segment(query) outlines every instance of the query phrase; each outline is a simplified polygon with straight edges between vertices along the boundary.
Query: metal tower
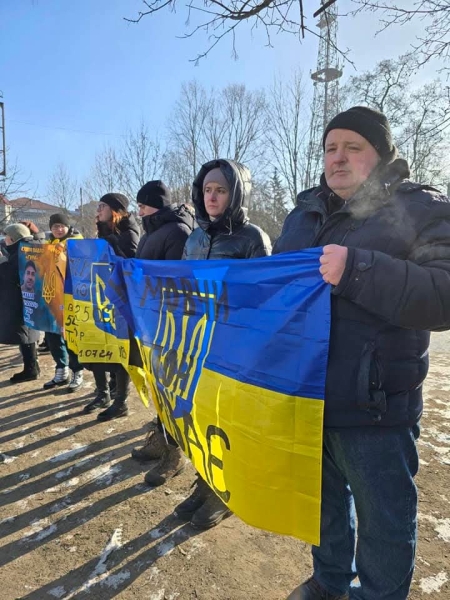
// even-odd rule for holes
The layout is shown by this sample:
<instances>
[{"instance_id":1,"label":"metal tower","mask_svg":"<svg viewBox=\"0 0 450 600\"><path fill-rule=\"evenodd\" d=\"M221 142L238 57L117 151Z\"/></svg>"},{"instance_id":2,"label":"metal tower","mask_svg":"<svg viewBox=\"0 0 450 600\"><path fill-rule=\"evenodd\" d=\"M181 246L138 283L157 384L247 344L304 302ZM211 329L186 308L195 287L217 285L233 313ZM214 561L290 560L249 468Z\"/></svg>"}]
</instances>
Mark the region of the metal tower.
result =
<instances>
[{"instance_id":1,"label":"metal tower","mask_svg":"<svg viewBox=\"0 0 450 600\"><path fill-rule=\"evenodd\" d=\"M327 124L339 111L339 78L343 75L339 65L337 46L337 2L330 4L329 0L321 0L320 19L317 25L320 30L320 36L317 65L317 70L310 75L314 86L314 92L310 130L310 136L307 155L307 162L305 178L305 187L309 188L317 184L323 169L323 161L322 138L324 130Z\"/></svg>"}]
</instances>

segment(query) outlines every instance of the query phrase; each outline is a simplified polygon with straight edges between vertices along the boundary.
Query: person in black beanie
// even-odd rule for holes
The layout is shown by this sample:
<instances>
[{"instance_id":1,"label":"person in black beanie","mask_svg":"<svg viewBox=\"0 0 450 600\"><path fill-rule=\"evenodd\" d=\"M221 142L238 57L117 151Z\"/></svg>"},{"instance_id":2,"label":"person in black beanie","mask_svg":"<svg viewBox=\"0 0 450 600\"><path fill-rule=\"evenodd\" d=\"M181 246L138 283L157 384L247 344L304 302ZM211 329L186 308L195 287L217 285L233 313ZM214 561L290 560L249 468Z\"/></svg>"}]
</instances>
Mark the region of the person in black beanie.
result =
<instances>
[{"instance_id":1,"label":"person in black beanie","mask_svg":"<svg viewBox=\"0 0 450 600\"><path fill-rule=\"evenodd\" d=\"M127 197L120 193L113 192L103 195L100 199L97 210L97 218L96 222L99 238L107 241L117 255L123 258L134 258L139 238L139 226L134 216L128 212L129 201ZM98 409L105 408L97 416L97 421L107 421L128 415L127 399L130 391L130 377L122 365L116 364L98 364L85 364L93 373L97 390L95 398L86 405L82 411L86 414L90 414ZM111 383L107 378L107 372L115 373L115 394L114 401L111 405Z\"/></svg>"},{"instance_id":2,"label":"person in black beanie","mask_svg":"<svg viewBox=\"0 0 450 600\"><path fill-rule=\"evenodd\" d=\"M388 600L407 600L413 574L417 532L417 491L414 479L418 469L418 455L416 445L423 408L422 385L428 371L430 331L450 329L450 207L449 200L432 187L410 182L408 162L398 157L386 115L368 107L356 106L335 116L326 127L323 138L324 170L318 187L300 192L296 208L289 214L274 248L275 253L322 247L318 269L324 281L330 285L331 321L324 408L320 546L313 546L313 575L289 595L288 600Z\"/></svg>"},{"instance_id":3,"label":"person in black beanie","mask_svg":"<svg viewBox=\"0 0 450 600\"><path fill-rule=\"evenodd\" d=\"M139 215L142 219L142 224L145 233L140 240L136 254L136 258L151 260L177 260L181 258L185 242L194 227L194 220L191 213L184 205L177 207L172 205L170 191L161 180L148 181L137 193L137 202L139 210Z\"/></svg>"},{"instance_id":4,"label":"person in black beanie","mask_svg":"<svg viewBox=\"0 0 450 600\"><path fill-rule=\"evenodd\" d=\"M71 393L76 391L83 386L83 367L80 363L76 354L69 348L63 336L57 333L46 332L45 337L48 347L55 362L55 373L53 377L43 385L43 389L51 389L69 384L67 391ZM53 245L57 245L65 250L68 239L83 239L82 235L72 226L68 217L65 213L55 213L50 216L49 220L50 236L47 243ZM73 372L70 377L70 370Z\"/></svg>"},{"instance_id":5,"label":"person in black beanie","mask_svg":"<svg viewBox=\"0 0 450 600\"><path fill-rule=\"evenodd\" d=\"M137 195L137 202L142 223L145 232L140 241L136 254L136 258L150 260L177 260L181 259L185 243L194 227L194 219L191 212L183 205L178 207L172 205L170 192L166 185L160 180L154 180L146 183L139 191ZM148 461L160 459L158 464L152 469L148 477L150 485L160 485L170 479L184 468L185 460L180 449L174 440L167 433L167 442L159 417L152 423L143 446L132 450L132 457L141 461Z\"/></svg>"},{"instance_id":6,"label":"person in black beanie","mask_svg":"<svg viewBox=\"0 0 450 600\"><path fill-rule=\"evenodd\" d=\"M128 212L129 201L127 197L120 193L107 193L100 198L97 210L97 222L98 238L106 239L111 246L116 254L124 258L133 258L135 255L140 233L139 226L134 216Z\"/></svg>"}]
</instances>

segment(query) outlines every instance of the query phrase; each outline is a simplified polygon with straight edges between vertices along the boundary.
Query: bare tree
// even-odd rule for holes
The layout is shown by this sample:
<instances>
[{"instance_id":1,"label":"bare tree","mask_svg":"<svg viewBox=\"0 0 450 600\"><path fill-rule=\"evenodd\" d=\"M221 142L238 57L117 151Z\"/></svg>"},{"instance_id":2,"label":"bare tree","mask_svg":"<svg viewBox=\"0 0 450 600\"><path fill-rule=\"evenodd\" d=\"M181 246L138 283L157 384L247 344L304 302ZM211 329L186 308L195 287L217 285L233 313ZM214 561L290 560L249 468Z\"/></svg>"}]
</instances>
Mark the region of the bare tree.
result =
<instances>
[{"instance_id":1,"label":"bare tree","mask_svg":"<svg viewBox=\"0 0 450 600\"><path fill-rule=\"evenodd\" d=\"M126 193L126 186L119 155L116 149L113 146L109 145L103 148L103 150L96 154L92 168L88 177L84 184L83 188L86 192L89 200L93 200L98 201L102 195L112 191Z\"/></svg>"},{"instance_id":2,"label":"bare tree","mask_svg":"<svg viewBox=\"0 0 450 600\"><path fill-rule=\"evenodd\" d=\"M347 105L360 104L368 105L384 112L389 119L400 154L409 160L413 179L421 183L432 183L436 185L442 185L450 179L450 167L448 157L450 138L450 98L449 87L445 86L438 80L416 89L412 86L411 75L414 71L413 61L405 56L396 61L383 61L376 66L374 70L351 78L345 88L343 95L346 99Z\"/></svg>"},{"instance_id":3,"label":"bare tree","mask_svg":"<svg viewBox=\"0 0 450 600\"><path fill-rule=\"evenodd\" d=\"M25 177L16 159L12 164L7 159L6 176L0 176L0 195L10 199L15 196L24 196L30 193L29 184L29 177ZM7 155L8 157L8 150Z\"/></svg>"},{"instance_id":4,"label":"bare tree","mask_svg":"<svg viewBox=\"0 0 450 600\"><path fill-rule=\"evenodd\" d=\"M301 72L296 72L290 82L284 83L280 80L275 81L270 91L269 103L267 111L268 115L267 141L273 164L277 169L286 183L291 201L295 202L306 169L305 160L308 138L308 128L309 116L305 101L304 91L302 83Z\"/></svg>"},{"instance_id":5,"label":"bare tree","mask_svg":"<svg viewBox=\"0 0 450 600\"><path fill-rule=\"evenodd\" d=\"M119 153L119 162L124 185L128 196L132 204L135 202L136 196L138 191L147 181L161 178L164 166L164 154L160 140L156 135L153 139L148 127L142 120L136 130L128 130L124 138L123 144Z\"/></svg>"},{"instance_id":6,"label":"bare tree","mask_svg":"<svg viewBox=\"0 0 450 600\"><path fill-rule=\"evenodd\" d=\"M438 59L444 64L444 68L448 69L448 62L450 58L450 0L417 0L413 2L409 0L352 0L359 7L349 14L355 15L362 10L381 13L382 30L392 27L401 26L413 21L420 21L423 33L417 38L417 42L413 48L415 55L418 59L418 63L422 65L433 59Z\"/></svg>"},{"instance_id":7,"label":"bare tree","mask_svg":"<svg viewBox=\"0 0 450 600\"><path fill-rule=\"evenodd\" d=\"M239 162L251 164L263 156L264 148L262 141L265 132L267 115L265 95L263 91L248 91L244 85L230 84L218 95L223 107L221 111L225 127L222 155Z\"/></svg>"},{"instance_id":8,"label":"bare tree","mask_svg":"<svg viewBox=\"0 0 450 600\"><path fill-rule=\"evenodd\" d=\"M204 150L205 146L204 141L205 127L211 107L211 100L206 91L197 81L191 81L182 85L180 96L176 103L169 122L169 136L172 149L176 150L178 154L182 154L189 163L191 172L192 179L194 178L202 163L206 160Z\"/></svg>"},{"instance_id":9,"label":"bare tree","mask_svg":"<svg viewBox=\"0 0 450 600\"><path fill-rule=\"evenodd\" d=\"M48 186L47 196L51 204L53 204L61 208L66 212L74 209L78 198L78 190L76 181L70 174L65 164L61 162L56 166L54 171L50 178Z\"/></svg>"},{"instance_id":10,"label":"bare tree","mask_svg":"<svg viewBox=\"0 0 450 600\"><path fill-rule=\"evenodd\" d=\"M402 131L398 138L399 147L402 153L409 161L413 179L419 182L428 183L445 188L450 180L450 89L444 87L438 80L422 87L411 94L409 108Z\"/></svg>"},{"instance_id":11,"label":"bare tree","mask_svg":"<svg viewBox=\"0 0 450 600\"><path fill-rule=\"evenodd\" d=\"M373 70L349 78L342 90L341 97L346 100L346 109L357 102L375 108L384 113L388 114L391 125L395 127L403 122L408 108L408 92L410 88L410 80L416 70L415 60L409 55L404 55L395 60L390 59L379 62Z\"/></svg>"},{"instance_id":12,"label":"bare tree","mask_svg":"<svg viewBox=\"0 0 450 600\"><path fill-rule=\"evenodd\" d=\"M173 203L179 205L191 202L191 188L193 180L191 174L191 164L184 153L180 153L175 150L169 150L164 155L164 164L163 175L165 183L170 188Z\"/></svg>"},{"instance_id":13,"label":"bare tree","mask_svg":"<svg viewBox=\"0 0 450 600\"><path fill-rule=\"evenodd\" d=\"M225 37L232 37L232 54L237 59L236 40L236 30L243 23L249 22L252 29L262 29L266 35L267 45L272 46L272 35L282 32L304 38L306 32L318 36L317 32L306 26L304 4L303 0L189 0L187 7L186 23L188 28L183 37L188 38L200 32L205 33L209 42L207 48L194 59L197 62L204 57ZM166 9L176 13L178 6L176 0L141 0L146 8L139 12L136 18L126 18L127 21L137 23L145 17ZM316 0L313 4L317 10L312 16L316 17L338 0L324 0L320 5L320 0ZM196 24L191 25L194 19Z\"/></svg>"}]
</instances>

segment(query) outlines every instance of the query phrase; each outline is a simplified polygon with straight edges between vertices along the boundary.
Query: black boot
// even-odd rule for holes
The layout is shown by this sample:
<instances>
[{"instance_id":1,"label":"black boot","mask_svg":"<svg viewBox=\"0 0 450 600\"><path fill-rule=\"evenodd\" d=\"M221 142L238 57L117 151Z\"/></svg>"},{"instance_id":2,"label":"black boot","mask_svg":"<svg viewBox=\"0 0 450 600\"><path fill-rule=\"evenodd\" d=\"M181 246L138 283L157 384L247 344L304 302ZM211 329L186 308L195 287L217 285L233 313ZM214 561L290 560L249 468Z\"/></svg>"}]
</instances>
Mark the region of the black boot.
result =
<instances>
[{"instance_id":1,"label":"black boot","mask_svg":"<svg viewBox=\"0 0 450 600\"><path fill-rule=\"evenodd\" d=\"M189 521L197 510L201 508L208 498L211 491L207 484L200 475L197 475L197 479L192 486L194 489L190 496L183 501L175 508L174 515L179 519L185 521Z\"/></svg>"},{"instance_id":2,"label":"black boot","mask_svg":"<svg viewBox=\"0 0 450 600\"><path fill-rule=\"evenodd\" d=\"M96 385L96 394L95 398L84 407L83 412L88 415L96 410L109 407L111 403L111 399L107 380L105 371L93 368L93 373Z\"/></svg>"},{"instance_id":3,"label":"black boot","mask_svg":"<svg viewBox=\"0 0 450 600\"><path fill-rule=\"evenodd\" d=\"M100 412L97 416L97 421L108 421L113 419L127 416L128 414L127 398L130 390L130 377L123 367L119 367L116 373L116 389L115 398L113 404L104 411Z\"/></svg>"},{"instance_id":4,"label":"black boot","mask_svg":"<svg viewBox=\"0 0 450 600\"><path fill-rule=\"evenodd\" d=\"M22 354L24 365L23 371L17 373L10 378L11 383L17 383L36 380L40 377L40 369L37 354L36 343L30 344L20 344L20 350Z\"/></svg>"},{"instance_id":5,"label":"black boot","mask_svg":"<svg viewBox=\"0 0 450 600\"><path fill-rule=\"evenodd\" d=\"M224 519L232 515L231 511L221 499L210 489L209 489L207 498L200 508L197 509L190 520L190 524L196 529L206 530L215 526Z\"/></svg>"}]
</instances>

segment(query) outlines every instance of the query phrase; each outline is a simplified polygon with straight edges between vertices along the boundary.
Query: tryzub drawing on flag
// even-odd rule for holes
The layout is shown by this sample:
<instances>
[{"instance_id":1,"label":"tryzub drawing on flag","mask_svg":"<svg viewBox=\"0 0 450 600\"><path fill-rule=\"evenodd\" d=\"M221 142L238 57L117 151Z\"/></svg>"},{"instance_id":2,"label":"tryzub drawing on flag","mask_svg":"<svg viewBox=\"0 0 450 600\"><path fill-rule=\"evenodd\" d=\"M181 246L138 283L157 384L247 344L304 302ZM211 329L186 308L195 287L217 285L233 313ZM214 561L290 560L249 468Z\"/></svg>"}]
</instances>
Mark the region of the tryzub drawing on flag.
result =
<instances>
[{"instance_id":1,"label":"tryzub drawing on flag","mask_svg":"<svg viewBox=\"0 0 450 600\"><path fill-rule=\"evenodd\" d=\"M117 315L114 307L106 293L106 287L111 271L111 259L107 242L103 240L68 240L68 264L66 281L64 310L65 316L65 332L67 343L83 362L107 362L128 364L129 339L127 325L121 314Z\"/></svg>"},{"instance_id":2,"label":"tryzub drawing on flag","mask_svg":"<svg viewBox=\"0 0 450 600\"><path fill-rule=\"evenodd\" d=\"M64 282L66 267L66 254L62 245L42 244L38 242L24 242L20 245L19 260L19 273L24 309L24 321L26 325L37 330L61 334L63 325Z\"/></svg>"},{"instance_id":3,"label":"tryzub drawing on flag","mask_svg":"<svg viewBox=\"0 0 450 600\"><path fill-rule=\"evenodd\" d=\"M165 426L203 477L233 512L251 525L276 532L293 535L313 544L319 544L323 405L330 325L330 293L318 270L321 248L249 261L152 261L124 260L117 263L105 293L123 315L138 341L153 400Z\"/></svg>"},{"instance_id":4,"label":"tryzub drawing on flag","mask_svg":"<svg viewBox=\"0 0 450 600\"><path fill-rule=\"evenodd\" d=\"M68 346L75 352L82 363L107 363L122 364L128 371L144 404L149 405L142 368L130 361L130 339L127 323L121 314L117 312L106 291L108 281L113 265L118 259L109 249L108 243L103 240L67 240L68 259L64 301L65 335Z\"/></svg>"}]
</instances>

